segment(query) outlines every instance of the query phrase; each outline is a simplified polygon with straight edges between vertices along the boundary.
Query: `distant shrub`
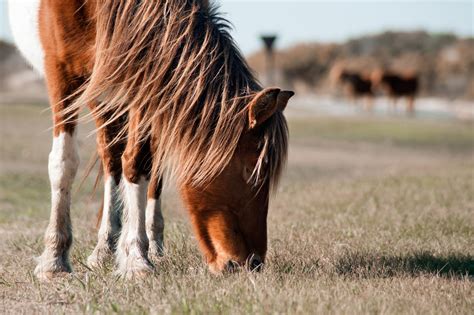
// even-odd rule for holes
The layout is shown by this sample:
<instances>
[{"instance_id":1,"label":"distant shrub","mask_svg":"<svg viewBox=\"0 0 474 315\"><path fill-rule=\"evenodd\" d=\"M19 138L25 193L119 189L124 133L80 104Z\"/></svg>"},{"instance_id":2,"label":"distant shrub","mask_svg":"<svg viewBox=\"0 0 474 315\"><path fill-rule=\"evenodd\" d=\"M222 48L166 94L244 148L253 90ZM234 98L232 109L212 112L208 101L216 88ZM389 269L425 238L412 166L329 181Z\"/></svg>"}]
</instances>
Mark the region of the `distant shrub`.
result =
<instances>
[{"instance_id":1,"label":"distant shrub","mask_svg":"<svg viewBox=\"0 0 474 315\"><path fill-rule=\"evenodd\" d=\"M452 34L430 34L424 31L404 32L388 32L352 39L342 44L327 44L315 43L301 44L276 52L276 70L280 84L307 91L329 92L330 73L335 67L346 68L369 75L371 71L377 68L385 68L404 73L419 73L421 81L421 94L451 97L463 97L474 98L474 39L461 39ZM258 52L249 57L249 63L259 74L263 75L265 68L265 60L263 52Z\"/></svg>"}]
</instances>

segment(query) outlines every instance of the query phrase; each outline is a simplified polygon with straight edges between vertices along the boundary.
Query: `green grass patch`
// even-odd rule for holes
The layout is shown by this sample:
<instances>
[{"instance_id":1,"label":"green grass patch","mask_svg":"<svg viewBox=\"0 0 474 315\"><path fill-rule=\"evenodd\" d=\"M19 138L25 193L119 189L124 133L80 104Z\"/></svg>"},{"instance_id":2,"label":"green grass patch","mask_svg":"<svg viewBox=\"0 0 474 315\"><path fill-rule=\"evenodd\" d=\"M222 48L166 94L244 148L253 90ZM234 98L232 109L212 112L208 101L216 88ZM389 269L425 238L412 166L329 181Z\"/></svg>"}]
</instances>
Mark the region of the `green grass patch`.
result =
<instances>
[{"instance_id":1,"label":"green grass patch","mask_svg":"<svg viewBox=\"0 0 474 315\"><path fill-rule=\"evenodd\" d=\"M291 137L295 139L321 139L354 142L352 141L371 142L378 144L388 144L421 149L425 148L450 150L459 151L472 151L474 148L474 129L472 124L457 122L418 121L406 119L385 119L341 118L323 118L302 119L294 118L289 121L290 131Z\"/></svg>"}]
</instances>

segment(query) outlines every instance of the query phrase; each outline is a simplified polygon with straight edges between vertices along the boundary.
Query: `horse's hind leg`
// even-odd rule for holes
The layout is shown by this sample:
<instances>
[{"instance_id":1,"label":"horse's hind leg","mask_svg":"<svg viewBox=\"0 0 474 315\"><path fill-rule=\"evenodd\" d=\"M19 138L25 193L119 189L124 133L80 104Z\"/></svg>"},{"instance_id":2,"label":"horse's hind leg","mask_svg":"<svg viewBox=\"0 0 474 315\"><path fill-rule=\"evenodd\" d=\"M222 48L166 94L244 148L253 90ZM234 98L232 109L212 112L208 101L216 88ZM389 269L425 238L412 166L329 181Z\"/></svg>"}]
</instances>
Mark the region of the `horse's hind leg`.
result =
<instances>
[{"instance_id":1,"label":"horse's hind leg","mask_svg":"<svg viewBox=\"0 0 474 315\"><path fill-rule=\"evenodd\" d=\"M106 124L108 116L106 115L96 116L97 136L97 144L98 152L102 162L104 177L104 193L102 211L99 228L97 245L87 261L89 267L96 268L103 266L114 253L120 230L121 225L120 214L121 216L122 205L119 193L119 184L121 179L122 171L121 156L124 150L124 143L123 139L119 138L119 132L125 123L125 117L118 119L110 124ZM94 103L91 107L93 113L96 108Z\"/></svg>"},{"instance_id":2,"label":"horse's hind leg","mask_svg":"<svg viewBox=\"0 0 474 315\"><path fill-rule=\"evenodd\" d=\"M51 187L51 211L49 223L44 237L45 249L39 258L35 273L39 278L48 279L57 274L72 271L68 255L72 240L72 231L70 215L71 197L71 189L79 164L76 142L76 133L77 113L73 113L72 116L65 117L61 111L67 107L71 100L63 100L75 91L81 83L81 79L73 77L65 70L65 66L54 58L46 57L45 64L49 94L53 115L54 124L52 149L49 158L48 168Z\"/></svg>"},{"instance_id":3,"label":"horse's hind leg","mask_svg":"<svg viewBox=\"0 0 474 315\"><path fill-rule=\"evenodd\" d=\"M164 237L163 233L164 229L164 220L161 207L162 179L152 176L148 189L148 196L146 212L146 231L149 242L148 256L151 260L155 260L163 255L164 247Z\"/></svg>"}]
</instances>

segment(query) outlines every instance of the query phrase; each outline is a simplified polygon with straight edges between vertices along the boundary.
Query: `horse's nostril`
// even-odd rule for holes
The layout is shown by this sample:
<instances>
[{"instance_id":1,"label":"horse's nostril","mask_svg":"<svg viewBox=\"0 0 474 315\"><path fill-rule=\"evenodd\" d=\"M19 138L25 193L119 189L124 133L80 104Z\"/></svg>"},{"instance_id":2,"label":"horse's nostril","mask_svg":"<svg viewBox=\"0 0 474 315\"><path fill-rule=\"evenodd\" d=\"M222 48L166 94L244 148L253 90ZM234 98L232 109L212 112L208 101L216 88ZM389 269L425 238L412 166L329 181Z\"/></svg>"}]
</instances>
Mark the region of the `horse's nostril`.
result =
<instances>
[{"instance_id":1,"label":"horse's nostril","mask_svg":"<svg viewBox=\"0 0 474 315\"><path fill-rule=\"evenodd\" d=\"M261 271L263 266L263 262L259 255L253 255L252 256L250 259L249 265L250 271L254 271L259 272Z\"/></svg>"},{"instance_id":2,"label":"horse's nostril","mask_svg":"<svg viewBox=\"0 0 474 315\"><path fill-rule=\"evenodd\" d=\"M232 273L236 272L240 266L239 265L237 262L230 260L226 263L225 267L225 271Z\"/></svg>"}]
</instances>

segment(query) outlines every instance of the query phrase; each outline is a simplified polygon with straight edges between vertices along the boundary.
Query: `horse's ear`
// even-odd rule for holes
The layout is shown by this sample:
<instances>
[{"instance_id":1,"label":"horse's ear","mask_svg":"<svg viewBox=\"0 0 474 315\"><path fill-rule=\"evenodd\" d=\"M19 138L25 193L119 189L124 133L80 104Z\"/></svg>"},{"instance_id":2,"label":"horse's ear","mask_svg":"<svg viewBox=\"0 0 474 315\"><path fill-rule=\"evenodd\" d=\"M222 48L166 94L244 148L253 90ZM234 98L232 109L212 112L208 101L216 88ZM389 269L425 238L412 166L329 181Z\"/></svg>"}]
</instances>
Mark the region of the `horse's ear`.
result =
<instances>
[{"instance_id":1,"label":"horse's ear","mask_svg":"<svg viewBox=\"0 0 474 315\"><path fill-rule=\"evenodd\" d=\"M277 109L280 111L284 111L288 103L289 99L295 95L296 94L292 91L281 91L278 96L277 101Z\"/></svg>"},{"instance_id":2,"label":"horse's ear","mask_svg":"<svg viewBox=\"0 0 474 315\"><path fill-rule=\"evenodd\" d=\"M268 88L257 94L251 102L249 106L249 128L252 129L260 125L273 115L277 111L282 111L286 108L288 101L295 93L291 91L282 91L277 88Z\"/></svg>"}]
</instances>

